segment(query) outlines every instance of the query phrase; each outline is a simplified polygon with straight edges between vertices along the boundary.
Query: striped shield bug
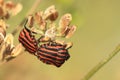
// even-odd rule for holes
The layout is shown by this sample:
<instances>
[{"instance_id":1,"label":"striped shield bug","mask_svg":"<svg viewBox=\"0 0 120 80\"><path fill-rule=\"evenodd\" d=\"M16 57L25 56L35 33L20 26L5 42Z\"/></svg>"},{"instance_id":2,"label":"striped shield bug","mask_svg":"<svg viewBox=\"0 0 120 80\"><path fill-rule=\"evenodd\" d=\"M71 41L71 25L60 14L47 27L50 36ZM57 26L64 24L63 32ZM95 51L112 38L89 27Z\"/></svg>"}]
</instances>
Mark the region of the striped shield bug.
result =
<instances>
[{"instance_id":1,"label":"striped shield bug","mask_svg":"<svg viewBox=\"0 0 120 80\"><path fill-rule=\"evenodd\" d=\"M38 47L37 40L36 40L34 35L32 34L35 32L33 32L26 27L26 24L28 20L27 20L25 24L23 29L20 31L19 38L19 42L23 44L22 45L25 47L26 51L28 51L30 53L35 54L37 51Z\"/></svg>"},{"instance_id":2,"label":"striped shield bug","mask_svg":"<svg viewBox=\"0 0 120 80\"><path fill-rule=\"evenodd\" d=\"M70 56L67 49L65 49L65 46L55 42L48 42L50 43L46 43L41 45L40 46L38 49L37 56L39 60L40 58L40 62L41 61L44 63L53 65L57 67L60 67L65 61L69 59Z\"/></svg>"}]
</instances>

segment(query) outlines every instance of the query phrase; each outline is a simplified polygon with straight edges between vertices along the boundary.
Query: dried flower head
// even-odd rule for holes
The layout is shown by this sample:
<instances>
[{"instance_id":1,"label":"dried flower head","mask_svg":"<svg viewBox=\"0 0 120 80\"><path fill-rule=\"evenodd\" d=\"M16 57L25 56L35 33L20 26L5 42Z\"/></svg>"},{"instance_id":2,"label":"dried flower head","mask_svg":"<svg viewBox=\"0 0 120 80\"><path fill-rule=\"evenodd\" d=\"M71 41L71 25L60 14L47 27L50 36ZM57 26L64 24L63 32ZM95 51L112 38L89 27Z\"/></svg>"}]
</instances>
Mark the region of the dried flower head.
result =
<instances>
[{"instance_id":1,"label":"dried flower head","mask_svg":"<svg viewBox=\"0 0 120 80\"><path fill-rule=\"evenodd\" d=\"M22 5L19 3L15 4L14 2L10 1L3 2L5 1L3 0L1 0L0 3L0 17L4 19L8 19L10 16L14 16L19 13L22 9Z\"/></svg>"},{"instance_id":2,"label":"dried flower head","mask_svg":"<svg viewBox=\"0 0 120 80\"><path fill-rule=\"evenodd\" d=\"M55 21L57 19L58 15L58 14L57 10L56 10L54 5L53 5L49 7L44 11L44 16L43 14L44 18L44 19L48 19L52 21Z\"/></svg>"},{"instance_id":3,"label":"dried flower head","mask_svg":"<svg viewBox=\"0 0 120 80\"><path fill-rule=\"evenodd\" d=\"M4 40L0 46L0 60L3 61L7 61L19 55L23 49L22 45L20 44L19 44L16 46L14 46L13 42L14 38L12 34L7 34L5 38L4 39Z\"/></svg>"},{"instance_id":4,"label":"dried flower head","mask_svg":"<svg viewBox=\"0 0 120 80\"><path fill-rule=\"evenodd\" d=\"M3 57L0 59L4 60L9 54L10 56L10 54L14 47L13 43L13 39L14 39L12 35L13 34L8 34L5 38L3 43L1 44L0 49L0 53L2 56Z\"/></svg>"},{"instance_id":5,"label":"dried flower head","mask_svg":"<svg viewBox=\"0 0 120 80\"><path fill-rule=\"evenodd\" d=\"M16 46L11 52L11 56L14 57L18 56L24 49L21 43L17 45Z\"/></svg>"},{"instance_id":6,"label":"dried flower head","mask_svg":"<svg viewBox=\"0 0 120 80\"><path fill-rule=\"evenodd\" d=\"M25 26L23 30L21 30L19 37L19 39L22 44L28 52L32 52L29 50L36 50L32 53L36 56L43 62L47 64L55 65L56 67L60 67L65 61L69 59L70 55L69 54L68 49L72 47L73 43L71 42L66 43L63 41L59 41L58 39L59 37L66 38L70 38L76 30L76 26L74 25L70 25L71 20L72 22L72 18L71 14L68 13L62 16L59 22L58 26L57 27L54 21L57 19L58 15L58 13L54 5L53 5L49 7L44 11L40 11L35 13L35 15L31 16L28 17L28 21ZM34 37L34 40L33 37L31 35L35 34L33 33L39 34L39 38ZM34 47L36 44L36 48ZM28 27L29 29L25 28ZM27 37L28 39L25 38ZM33 42L36 41L38 42Z\"/></svg>"},{"instance_id":7,"label":"dried flower head","mask_svg":"<svg viewBox=\"0 0 120 80\"><path fill-rule=\"evenodd\" d=\"M4 37L6 34L6 28L7 28L6 24L4 20L0 19L0 33L2 33Z\"/></svg>"},{"instance_id":8,"label":"dried flower head","mask_svg":"<svg viewBox=\"0 0 120 80\"><path fill-rule=\"evenodd\" d=\"M7 27L5 22L3 21L5 20L0 19L0 46L4 40L4 39L6 35L6 27Z\"/></svg>"}]
</instances>

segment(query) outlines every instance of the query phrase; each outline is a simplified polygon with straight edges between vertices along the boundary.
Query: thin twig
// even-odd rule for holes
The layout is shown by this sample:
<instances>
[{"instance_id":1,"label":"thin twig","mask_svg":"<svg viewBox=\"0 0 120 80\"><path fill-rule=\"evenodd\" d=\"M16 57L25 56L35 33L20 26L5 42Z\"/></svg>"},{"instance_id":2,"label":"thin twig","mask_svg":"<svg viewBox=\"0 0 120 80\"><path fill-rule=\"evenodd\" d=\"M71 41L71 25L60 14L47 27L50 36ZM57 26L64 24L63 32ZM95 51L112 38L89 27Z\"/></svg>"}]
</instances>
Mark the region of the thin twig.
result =
<instances>
[{"instance_id":1,"label":"thin twig","mask_svg":"<svg viewBox=\"0 0 120 80\"><path fill-rule=\"evenodd\" d=\"M21 22L12 32L13 36L15 36L18 31L18 29L19 31L22 26L23 26L26 19L28 15L32 14L36 9L39 5L41 0L36 0L31 8L28 12L25 17Z\"/></svg>"},{"instance_id":2,"label":"thin twig","mask_svg":"<svg viewBox=\"0 0 120 80\"><path fill-rule=\"evenodd\" d=\"M114 51L108 56L101 61L94 67L85 75L83 79L80 80L89 80L94 74L95 76L95 73L99 71L103 66L104 68L104 65L108 63L120 50L120 45L118 45Z\"/></svg>"}]
</instances>

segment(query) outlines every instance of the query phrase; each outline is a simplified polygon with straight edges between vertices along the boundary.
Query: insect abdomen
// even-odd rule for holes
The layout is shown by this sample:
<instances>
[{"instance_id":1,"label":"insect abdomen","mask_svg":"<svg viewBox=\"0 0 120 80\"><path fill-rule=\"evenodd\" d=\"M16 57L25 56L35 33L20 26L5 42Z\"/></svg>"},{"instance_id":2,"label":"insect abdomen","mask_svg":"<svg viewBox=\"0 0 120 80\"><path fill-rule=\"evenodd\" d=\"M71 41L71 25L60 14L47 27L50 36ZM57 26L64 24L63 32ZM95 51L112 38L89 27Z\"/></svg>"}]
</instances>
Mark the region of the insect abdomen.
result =
<instances>
[{"instance_id":1,"label":"insect abdomen","mask_svg":"<svg viewBox=\"0 0 120 80\"><path fill-rule=\"evenodd\" d=\"M64 48L64 46L56 43L50 43L52 44L48 43L46 44L42 44L39 48L37 53L37 57L43 62L47 64L55 65L56 67L60 67L70 56L68 53L67 49Z\"/></svg>"},{"instance_id":2,"label":"insect abdomen","mask_svg":"<svg viewBox=\"0 0 120 80\"><path fill-rule=\"evenodd\" d=\"M35 38L30 31L31 30L29 30L25 27L20 33L19 38L19 42L22 43L22 44L29 53L31 53L35 54L37 50L38 46L37 47L37 42Z\"/></svg>"}]
</instances>

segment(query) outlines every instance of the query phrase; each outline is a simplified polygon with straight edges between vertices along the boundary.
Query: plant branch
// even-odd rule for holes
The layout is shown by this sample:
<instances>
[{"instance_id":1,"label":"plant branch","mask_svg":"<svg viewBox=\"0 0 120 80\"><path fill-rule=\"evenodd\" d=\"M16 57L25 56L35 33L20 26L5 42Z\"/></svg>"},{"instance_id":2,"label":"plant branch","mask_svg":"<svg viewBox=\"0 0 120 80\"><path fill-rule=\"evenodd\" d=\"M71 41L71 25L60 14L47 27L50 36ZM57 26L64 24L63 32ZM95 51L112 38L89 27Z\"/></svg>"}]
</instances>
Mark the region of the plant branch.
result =
<instances>
[{"instance_id":1,"label":"plant branch","mask_svg":"<svg viewBox=\"0 0 120 80\"><path fill-rule=\"evenodd\" d=\"M21 30L19 29L23 26L26 19L28 15L32 14L36 9L40 3L41 0L36 0L29 11L27 13L25 17L21 22L12 32L13 36L17 34L16 33L19 31L17 30Z\"/></svg>"},{"instance_id":2,"label":"plant branch","mask_svg":"<svg viewBox=\"0 0 120 80\"><path fill-rule=\"evenodd\" d=\"M94 74L95 76L95 73L99 71L103 66L104 68L104 65L108 63L120 50L120 45L118 45L112 53L109 54L111 55L109 55L101 61L94 67L85 75L83 79L80 80L89 80Z\"/></svg>"},{"instance_id":3,"label":"plant branch","mask_svg":"<svg viewBox=\"0 0 120 80\"><path fill-rule=\"evenodd\" d=\"M26 21L27 16L33 13L36 9L40 3L41 0L36 0L31 8L28 12L25 17L21 22L11 33L14 37L16 34L20 29L21 27L22 29L22 25L23 26L25 21ZM6 64L5 63L10 61L16 58L17 57L13 57L11 56L9 57L5 60L4 61L0 61L0 67L2 64ZM25 50L23 50L20 54L25 52Z\"/></svg>"}]
</instances>

